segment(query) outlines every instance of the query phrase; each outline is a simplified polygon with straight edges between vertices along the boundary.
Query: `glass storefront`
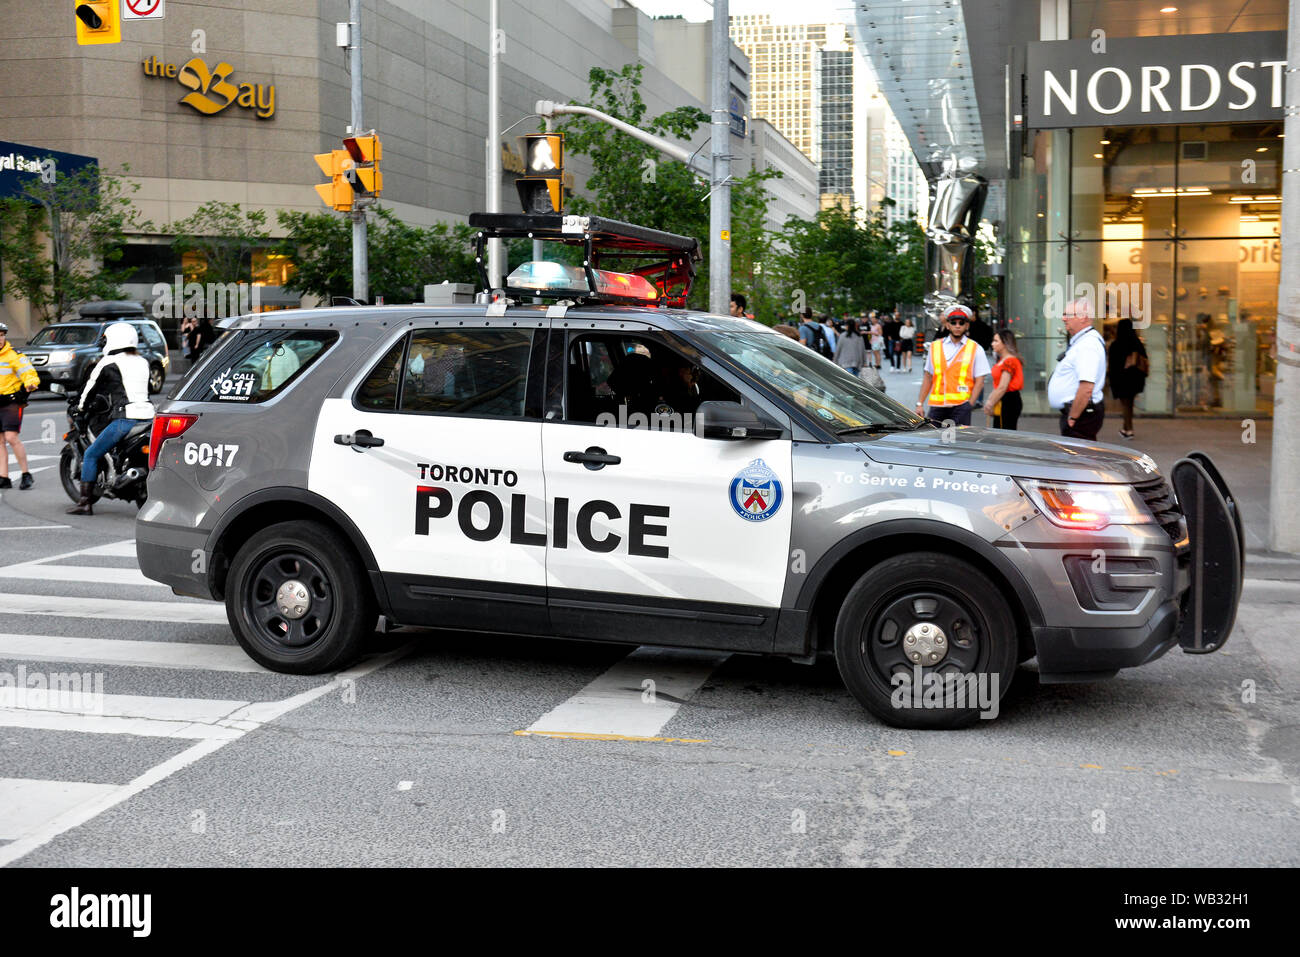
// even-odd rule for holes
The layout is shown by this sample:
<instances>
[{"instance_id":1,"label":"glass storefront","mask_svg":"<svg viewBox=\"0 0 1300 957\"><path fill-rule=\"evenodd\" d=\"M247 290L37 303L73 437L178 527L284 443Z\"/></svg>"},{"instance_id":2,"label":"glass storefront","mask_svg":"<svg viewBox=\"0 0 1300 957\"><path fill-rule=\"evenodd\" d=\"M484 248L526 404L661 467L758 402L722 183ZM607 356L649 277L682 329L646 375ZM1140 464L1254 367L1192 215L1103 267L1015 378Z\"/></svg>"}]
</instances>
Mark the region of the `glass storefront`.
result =
<instances>
[{"instance_id":1,"label":"glass storefront","mask_svg":"<svg viewBox=\"0 0 1300 957\"><path fill-rule=\"evenodd\" d=\"M1119 318L1133 318L1150 356L1150 374L1138 409L1153 414L1254 414L1271 412L1275 364L1272 358L1280 261L1281 123L1154 127L1092 128L1038 132L1019 178L1008 182L1007 320L1020 337L1027 366L1026 411L1046 412L1045 384L1065 341L1059 318L1062 302L1079 295L1090 296L1108 341Z\"/></svg>"}]
</instances>

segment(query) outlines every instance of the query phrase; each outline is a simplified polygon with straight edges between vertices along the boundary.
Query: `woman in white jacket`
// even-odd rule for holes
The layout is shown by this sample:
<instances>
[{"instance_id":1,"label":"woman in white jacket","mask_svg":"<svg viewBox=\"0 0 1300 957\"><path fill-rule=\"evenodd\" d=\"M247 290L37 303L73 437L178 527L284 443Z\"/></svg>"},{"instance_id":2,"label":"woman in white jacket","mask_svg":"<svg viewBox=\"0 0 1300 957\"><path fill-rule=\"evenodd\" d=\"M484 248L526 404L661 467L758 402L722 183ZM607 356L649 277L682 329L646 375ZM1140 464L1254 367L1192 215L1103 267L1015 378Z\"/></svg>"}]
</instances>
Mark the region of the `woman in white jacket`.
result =
<instances>
[{"instance_id":1,"label":"woman in white jacket","mask_svg":"<svg viewBox=\"0 0 1300 957\"><path fill-rule=\"evenodd\" d=\"M108 396L112 420L106 425L86 451L81 468L78 503L66 512L78 515L93 515L91 493L98 474L99 460L141 421L152 419L155 410L148 397L149 362L137 353L138 337L136 329L126 321L110 324L105 331L104 355L94 367L82 392L78 406L83 409L89 396L96 393Z\"/></svg>"}]
</instances>

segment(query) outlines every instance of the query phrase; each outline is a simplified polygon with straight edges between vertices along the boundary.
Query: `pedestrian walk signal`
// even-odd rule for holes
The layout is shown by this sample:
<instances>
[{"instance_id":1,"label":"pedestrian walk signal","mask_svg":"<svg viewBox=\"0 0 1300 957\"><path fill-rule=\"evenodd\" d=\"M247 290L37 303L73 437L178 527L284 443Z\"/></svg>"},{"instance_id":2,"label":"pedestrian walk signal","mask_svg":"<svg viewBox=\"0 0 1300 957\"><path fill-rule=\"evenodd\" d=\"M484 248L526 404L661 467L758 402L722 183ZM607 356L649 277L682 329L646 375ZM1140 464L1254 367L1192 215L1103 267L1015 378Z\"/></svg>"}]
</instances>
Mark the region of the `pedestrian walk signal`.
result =
<instances>
[{"instance_id":1,"label":"pedestrian walk signal","mask_svg":"<svg viewBox=\"0 0 1300 957\"><path fill-rule=\"evenodd\" d=\"M118 43L121 39L120 0L87 0L74 3L76 37L78 45L88 45Z\"/></svg>"},{"instance_id":2,"label":"pedestrian walk signal","mask_svg":"<svg viewBox=\"0 0 1300 957\"><path fill-rule=\"evenodd\" d=\"M346 172L346 179L353 192L359 196L378 196L382 189L383 177L378 165L382 157L382 145L377 136L373 134L350 137L344 140L344 149L354 165Z\"/></svg>"},{"instance_id":3,"label":"pedestrian walk signal","mask_svg":"<svg viewBox=\"0 0 1300 957\"><path fill-rule=\"evenodd\" d=\"M521 136L526 174L517 180L516 185L524 213L557 213L563 210L564 190L563 181L564 137L562 133L538 133Z\"/></svg>"},{"instance_id":4,"label":"pedestrian walk signal","mask_svg":"<svg viewBox=\"0 0 1300 957\"><path fill-rule=\"evenodd\" d=\"M347 178L348 173L352 171L354 163L348 151L343 148L314 156L315 161L331 182L316 185L315 188L324 203L337 211L348 211L352 209L354 192Z\"/></svg>"}]
</instances>

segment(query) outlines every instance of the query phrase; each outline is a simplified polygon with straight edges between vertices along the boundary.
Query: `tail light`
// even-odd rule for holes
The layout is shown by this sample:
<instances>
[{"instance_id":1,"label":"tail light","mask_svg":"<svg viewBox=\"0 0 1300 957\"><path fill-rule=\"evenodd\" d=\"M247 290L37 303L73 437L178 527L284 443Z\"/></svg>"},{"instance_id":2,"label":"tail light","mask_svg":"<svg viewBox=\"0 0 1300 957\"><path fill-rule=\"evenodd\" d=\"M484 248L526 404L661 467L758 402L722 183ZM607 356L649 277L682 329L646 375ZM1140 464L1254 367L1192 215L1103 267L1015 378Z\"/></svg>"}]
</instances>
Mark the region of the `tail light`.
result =
<instances>
[{"instance_id":1,"label":"tail light","mask_svg":"<svg viewBox=\"0 0 1300 957\"><path fill-rule=\"evenodd\" d=\"M193 425L199 416L192 414L155 415L148 445L148 467L151 472L155 468L163 442L172 438L179 437Z\"/></svg>"}]
</instances>

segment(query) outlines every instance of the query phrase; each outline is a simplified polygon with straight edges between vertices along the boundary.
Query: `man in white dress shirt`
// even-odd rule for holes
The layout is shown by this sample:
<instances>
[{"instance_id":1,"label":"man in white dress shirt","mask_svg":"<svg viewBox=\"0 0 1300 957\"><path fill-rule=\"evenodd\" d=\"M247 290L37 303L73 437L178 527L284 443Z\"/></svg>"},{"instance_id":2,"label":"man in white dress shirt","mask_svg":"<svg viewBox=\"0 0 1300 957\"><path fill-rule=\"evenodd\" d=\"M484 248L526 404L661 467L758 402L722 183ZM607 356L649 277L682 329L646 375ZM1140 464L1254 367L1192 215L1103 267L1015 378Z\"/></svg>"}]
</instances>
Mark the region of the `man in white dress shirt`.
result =
<instances>
[{"instance_id":1,"label":"man in white dress shirt","mask_svg":"<svg viewBox=\"0 0 1300 957\"><path fill-rule=\"evenodd\" d=\"M1047 389L1049 405L1060 412L1060 431L1062 436L1081 438L1095 441L1103 423L1104 409L1103 395L1107 364L1106 349L1101 334L1093 327L1090 302L1086 298L1073 301L1065 306L1062 318L1070 341L1049 380Z\"/></svg>"}]
</instances>

